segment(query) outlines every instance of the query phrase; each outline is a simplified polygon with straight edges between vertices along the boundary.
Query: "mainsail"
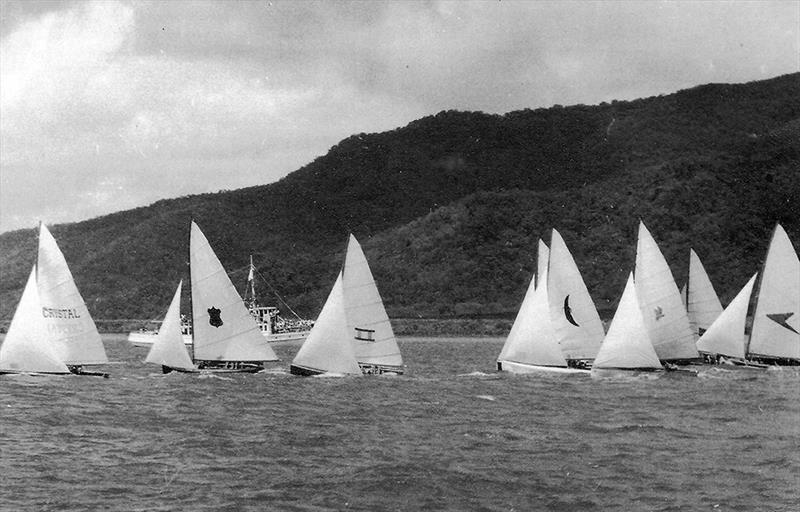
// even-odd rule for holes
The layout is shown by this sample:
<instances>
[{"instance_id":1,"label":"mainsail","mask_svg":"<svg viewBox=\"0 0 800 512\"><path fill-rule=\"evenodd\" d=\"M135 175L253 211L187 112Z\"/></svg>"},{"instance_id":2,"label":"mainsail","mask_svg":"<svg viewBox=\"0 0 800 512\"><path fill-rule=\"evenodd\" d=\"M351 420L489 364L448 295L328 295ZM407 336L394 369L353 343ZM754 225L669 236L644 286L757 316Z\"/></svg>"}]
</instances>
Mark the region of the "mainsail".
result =
<instances>
[{"instance_id":1,"label":"mainsail","mask_svg":"<svg viewBox=\"0 0 800 512\"><path fill-rule=\"evenodd\" d=\"M44 223L40 224L36 279L44 324L47 335L61 361L68 365L99 364L108 362L101 338L77 287L62 252Z\"/></svg>"},{"instance_id":2,"label":"mainsail","mask_svg":"<svg viewBox=\"0 0 800 512\"><path fill-rule=\"evenodd\" d=\"M753 275L746 284L717 318L702 335L697 342L697 348L701 353L715 354L745 359L745 327L749 302L757 275Z\"/></svg>"},{"instance_id":3,"label":"mainsail","mask_svg":"<svg viewBox=\"0 0 800 512\"><path fill-rule=\"evenodd\" d=\"M0 372L15 372L52 373L63 374L70 373L66 365L60 360L53 347L48 341L43 319L36 283L36 271L34 267L29 277L18 305L0 349Z\"/></svg>"},{"instance_id":4,"label":"mainsail","mask_svg":"<svg viewBox=\"0 0 800 512\"><path fill-rule=\"evenodd\" d=\"M194 359L206 361L277 361L278 359L271 347L266 344L255 321L248 311L206 238L197 225L192 221L190 239L190 262L194 349Z\"/></svg>"},{"instance_id":5,"label":"mainsail","mask_svg":"<svg viewBox=\"0 0 800 512\"><path fill-rule=\"evenodd\" d=\"M717 317L722 313L723 309L711 282L699 258L694 250L690 248L690 262L686 301L686 307L691 329L694 335L698 336L708 329Z\"/></svg>"},{"instance_id":6,"label":"mainsail","mask_svg":"<svg viewBox=\"0 0 800 512\"><path fill-rule=\"evenodd\" d=\"M341 271L311 331L293 360L292 365L308 371L323 373L350 374L362 375L362 372L357 362L347 325Z\"/></svg>"},{"instance_id":7,"label":"mainsail","mask_svg":"<svg viewBox=\"0 0 800 512\"><path fill-rule=\"evenodd\" d=\"M656 243L644 224L640 222L639 227L634 281L641 310L651 341L660 360L664 361L694 359L699 356L695 346L694 339L686 311L681 301L679 291L668 265Z\"/></svg>"},{"instance_id":8,"label":"mainsail","mask_svg":"<svg viewBox=\"0 0 800 512\"><path fill-rule=\"evenodd\" d=\"M800 360L800 260L785 231L779 223L774 230L761 276L754 314L751 334L749 342L748 356L752 355L773 358Z\"/></svg>"},{"instance_id":9,"label":"mainsail","mask_svg":"<svg viewBox=\"0 0 800 512\"><path fill-rule=\"evenodd\" d=\"M349 238L346 257L342 272L342 283L348 330L352 339L358 363L392 366L402 366L403 360L387 314L365 256L356 238L351 234Z\"/></svg>"},{"instance_id":10,"label":"mainsail","mask_svg":"<svg viewBox=\"0 0 800 512\"><path fill-rule=\"evenodd\" d=\"M182 337L180 311L180 301L182 286L182 280L178 286L165 317L160 327L156 338L146 358L146 362L175 368L191 370L196 368L190 357Z\"/></svg>"},{"instance_id":11,"label":"mainsail","mask_svg":"<svg viewBox=\"0 0 800 512\"><path fill-rule=\"evenodd\" d=\"M634 283L634 275L630 274L618 306L607 333L592 366L593 369L657 369L662 368L659 358L651 344L637 295L637 288Z\"/></svg>"},{"instance_id":12,"label":"mainsail","mask_svg":"<svg viewBox=\"0 0 800 512\"><path fill-rule=\"evenodd\" d=\"M544 264L539 266L539 272L537 279L539 286L535 288L533 278L530 283L525 297L509 334L498 358L498 362L509 361L534 366L567 367L567 362L563 354L550 318L547 290L549 250L540 239L539 244L538 260Z\"/></svg>"},{"instance_id":13,"label":"mainsail","mask_svg":"<svg viewBox=\"0 0 800 512\"><path fill-rule=\"evenodd\" d=\"M577 266L561 235L554 228L552 232L547 279L547 291L550 308L550 318L562 351L566 359L593 359L596 355L605 334L602 323Z\"/></svg>"}]
</instances>

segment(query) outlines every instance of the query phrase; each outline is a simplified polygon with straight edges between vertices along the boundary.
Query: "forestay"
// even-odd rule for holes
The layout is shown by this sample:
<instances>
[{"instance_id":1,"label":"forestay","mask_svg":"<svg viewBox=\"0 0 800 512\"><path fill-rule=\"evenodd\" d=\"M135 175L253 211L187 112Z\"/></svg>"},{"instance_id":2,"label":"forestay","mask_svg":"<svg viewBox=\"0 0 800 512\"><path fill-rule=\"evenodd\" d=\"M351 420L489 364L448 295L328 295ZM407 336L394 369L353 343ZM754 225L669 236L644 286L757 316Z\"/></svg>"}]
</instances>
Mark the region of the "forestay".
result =
<instances>
[{"instance_id":1,"label":"forestay","mask_svg":"<svg viewBox=\"0 0 800 512\"><path fill-rule=\"evenodd\" d=\"M78 290L63 254L46 226L42 222L39 232L39 244L36 271L36 280L44 326L48 338L60 360L69 365L98 364L109 362L99 333L84 301Z\"/></svg>"}]
</instances>

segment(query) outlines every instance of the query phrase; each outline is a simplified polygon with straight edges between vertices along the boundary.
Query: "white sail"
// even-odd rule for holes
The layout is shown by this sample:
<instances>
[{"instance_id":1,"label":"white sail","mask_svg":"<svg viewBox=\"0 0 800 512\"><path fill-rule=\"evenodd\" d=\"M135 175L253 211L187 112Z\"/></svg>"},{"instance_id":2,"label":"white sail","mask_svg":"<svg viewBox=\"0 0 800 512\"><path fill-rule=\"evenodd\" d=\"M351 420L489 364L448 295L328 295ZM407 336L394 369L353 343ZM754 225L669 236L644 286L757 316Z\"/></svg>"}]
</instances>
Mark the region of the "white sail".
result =
<instances>
[{"instance_id":1,"label":"white sail","mask_svg":"<svg viewBox=\"0 0 800 512\"><path fill-rule=\"evenodd\" d=\"M160 327L155 340L146 358L146 362L167 366L172 368L189 369L195 368L182 337L180 311L180 302L182 286L182 280L178 286L165 317Z\"/></svg>"},{"instance_id":2,"label":"white sail","mask_svg":"<svg viewBox=\"0 0 800 512\"><path fill-rule=\"evenodd\" d=\"M711 354L717 354L732 357L745 358L745 326L750 297L756 280L755 274L697 341L697 347L700 352Z\"/></svg>"},{"instance_id":3,"label":"white sail","mask_svg":"<svg viewBox=\"0 0 800 512\"><path fill-rule=\"evenodd\" d=\"M60 360L53 347L48 341L39 300L36 282L36 273L34 268L29 277L18 305L0 349L0 372L16 372L53 373L69 373L67 366Z\"/></svg>"},{"instance_id":4,"label":"white sail","mask_svg":"<svg viewBox=\"0 0 800 512\"><path fill-rule=\"evenodd\" d=\"M551 321L563 353L566 359L593 359L597 353L605 334L602 323L577 266L561 235L553 228L551 240L549 263L547 274L547 284Z\"/></svg>"},{"instance_id":5,"label":"white sail","mask_svg":"<svg viewBox=\"0 0 800 512\"><path fill-rule=\"evenodd\" d=\"M659 358L652 346L642 313L638 303L637 288L634 283L634 275L630 274L618 306L607 333L592 366L593 369L629 369L662 368Z\"/></svg>"},{"instance_id":6,"label":"white sail","mask_svg":"<svg viewBox=\"0 0 800 512\"><path fill-rule=\"evenodd\" d=\"M248 311L206 238L197 225L192 221L190 239L190 260L194 350L194 360L223 361L274 361L278 360L273 350L265 342L255 321Z\"/></svg>"},{"instance_id":7,"label":"white sail","mask_svg":"<svg viewBox=\"0 0 800 512\"><path fill-rule=\"evenodd\" d=\"M307 369L326 373L349 374L362 375L361 369L358 364L347 326L341 271L311 331L296 355L292 364Z\"/></svg>"},{"instance_id":8,"label":"white sail","mask_svg":"<svg viewBox=\"0 0 800 512\"><path fill-rule=\"evenodd\" d=\"M696 349L693 335L685 308L680 300L680 294L668 265L656 243L644 224L640 222L638 236L635 275L635 286L641 309L653 347L661 360L676 360L697 358L699 355Z\"/></svg>"},{"instance_id":9,"label":"white sail","mask_svg":"<svg viewBox=\"0 0 800 512\"><path fill-rule=\"evenodd\" d=\"M699 336L710 327L710 326L723 311L720 301L706 272L699 258L693 249L690 249L690 262L686 301L686 307L691 329L695 336Z\"/></svg>"},{"instance_id":10,"label":"white sail","mask_svg":"<svg viewBox=\"0 0 800 512\"><path fill-rule=\"evenodd\" d=\"M402 357L386 311L364 254L355 237L351 234L349 238L345 262L342 272L342 280L348 330L353 341L357 361L361 363L394 366L403 366Z\"/></svg>"},{"instance_id":11,"label":"white sail","mask_svg":"<svg viewBox=\"0 0 800 512\"><path fill-rule=\"evenodd\" d=\"M546 280L541 277L546 276L546 272L549 262L549 256L550 252L549 249L543 240L539 239L537 250L537 272L535 276L535 288L546 282Z\"/></svg>"},{"instance_id":12,"label":"white sail","mask_svg":"<svg viewBox=\"0 0 800 512\"><path fill-rule=\"evenodd\" d=\"M548 268L547 261L549 254L546 247L542 250L543 244L540 240L539 249L539 260L545 262L539 270L538 281L541 286L535 287L532 279L514 323L498 358L500 362L507 361L536 366L567 367L567 362L558 343L556 333L550 320L549 306L547 292Z\"/></svg>"},{"instance_id":13,"label":"white sail","mask_svg":"<svg viewBox=\"0 0 800 512\"><path fill-rule=\"evenodd\" d=\"M748 351L751 355L800 360L800 264L797 253L784 229L779 223L774 231L762 272L758 293Z\"/></svg>"},{"instance_id":14,"label":"white sail","mask_svg":"<svg viewBox=\"0 0 800 512\"><path fill-rule=\"evenodd\" d=\"M76 285L63 254L44 223L40 224L36 279L44 324L48 337L61 361L68 365L97 364L108 362L103 344L94 322Z\"/></svg>"}]
</instances>

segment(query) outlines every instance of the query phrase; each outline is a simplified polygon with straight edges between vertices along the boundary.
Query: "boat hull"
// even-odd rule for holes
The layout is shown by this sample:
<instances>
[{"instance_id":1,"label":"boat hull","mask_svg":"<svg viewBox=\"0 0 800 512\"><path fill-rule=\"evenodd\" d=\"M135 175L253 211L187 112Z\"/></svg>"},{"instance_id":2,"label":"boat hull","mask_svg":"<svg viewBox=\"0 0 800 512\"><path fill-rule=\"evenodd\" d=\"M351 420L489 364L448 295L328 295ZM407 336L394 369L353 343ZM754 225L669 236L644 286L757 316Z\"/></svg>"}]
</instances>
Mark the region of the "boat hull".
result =
<instances>
[{"instance_id":1,"label":"boat hull","mask_svg":"<svg viewBox=\"0 0 800 512\"><path fill-rule=\"evenodd\" d=\"M563 367L533 365L510 361L497 361L497 370L512 373L518 373L522 374L533 373L577 373L588 374L590 370L577 368Z\"/></svg>"},{"instance_id":2,"label":"boat hull","mask_svg":"<svg viewBox=\"0 0 800 512\"><path fill-rule=\"evenodd\" d=\"M404 372L404 366L385 365L369 363L364 363L358 362L363 375L381 375L385 374L390 375L402 375Z\"/></svg>"},{"instance_id":3,"label":"boat hull","mask_svg":"<svg viewBox=\"0 0 800 512\"><path fill-rule=\"evenodd\" d=\"M156 340L157 332L153 331L134 331L129 333L128 340L134 347L146 348L150 348ZM262 333L267 343L299 341L304 340L308 335L309 331L301 331L297 332L275 333L269 334L263 331ZM191 346L193 344L191 335L182 335L185 346Z\"/></svg>"},{"instance_id":4,"label":"boat hull","mask_svg":"<svg viewBox=\"0 0 800 512\"><path fill-rule=\"evenodd\" d=\"M294 375L303 376L310 376L321 375L325 373L324 371L302 366L293 364L290 367L290 373Z\"/></svg>"}]
</instances>

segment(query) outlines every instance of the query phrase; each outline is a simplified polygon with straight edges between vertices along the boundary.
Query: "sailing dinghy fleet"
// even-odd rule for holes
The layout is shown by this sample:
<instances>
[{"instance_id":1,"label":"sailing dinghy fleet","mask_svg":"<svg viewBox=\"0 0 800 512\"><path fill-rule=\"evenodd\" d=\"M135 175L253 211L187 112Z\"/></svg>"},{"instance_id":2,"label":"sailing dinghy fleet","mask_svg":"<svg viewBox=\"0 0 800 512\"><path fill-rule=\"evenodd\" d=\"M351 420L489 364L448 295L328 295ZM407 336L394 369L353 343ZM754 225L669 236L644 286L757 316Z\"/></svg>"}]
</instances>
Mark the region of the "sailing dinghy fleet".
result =
<instances>
[{"instance_id":1,"label":"sailing dinghy fleet","mask_svg":"<svg viewBox=\"0 0 800 512\"><path fill-rule=\"evenodd\" d=\"M683 293L678 289L665 258L644 223L639 223L635 269L630 275L607 333L596 327L597 313L577 268L560 235L553 229L549 252L543 241L539 242L537 275L531 284L497 362L498 370L520 373L545 371L576 372L590 368L595 376L612 371L645 371L676 370L704 362L744 368L765 368L771 364L800 364L800 324L797 313L800 308L800 263L789 238L780 225L775 228L759 281L757 293L751 298L756 280L754 275L724 311L696 252L691 251L689 281ZM746 316L751 303L754 311L751 331L746 334Z\"/></svg>"},{"instance_id":2,"label":"sailing dinghy fleet","mask_svg":"<svg viewBox=\"0 0 800 512\"><path fill-rule=\"evenodd\" d=\"M607 372L676 370L705 362L739 368L765 368L771 365L800 365L800 262L790 239L780 224L775 227L761 271L753 275L724 310L696 253L690 250L689 282L680 292L664 257L644 223L639 223L635 266L628 278L607 333L574 260L558 230L551 231L550 247L539 240L536 271L497 361L497 370L515 373L551 372L601 375ZM198 225L191 222L189 247L191 286L192 343L186 343L180 315L183 283L179 282L163 322L148 353L145 362L160 365L164 373L256 373L278 359ZM109 364L102 341L61 251L45 224L40 224L37 257L0 350L0 373L109 376L103 372L85 370L84 366ZM362 248L354 236L350 235L343 263L316 322L291 363L289 372L296 375L341 375L402 374L405 368L396 338ZM748 329L748 311L753 311L752 326Z\"/></svg>"}]
</instances>

